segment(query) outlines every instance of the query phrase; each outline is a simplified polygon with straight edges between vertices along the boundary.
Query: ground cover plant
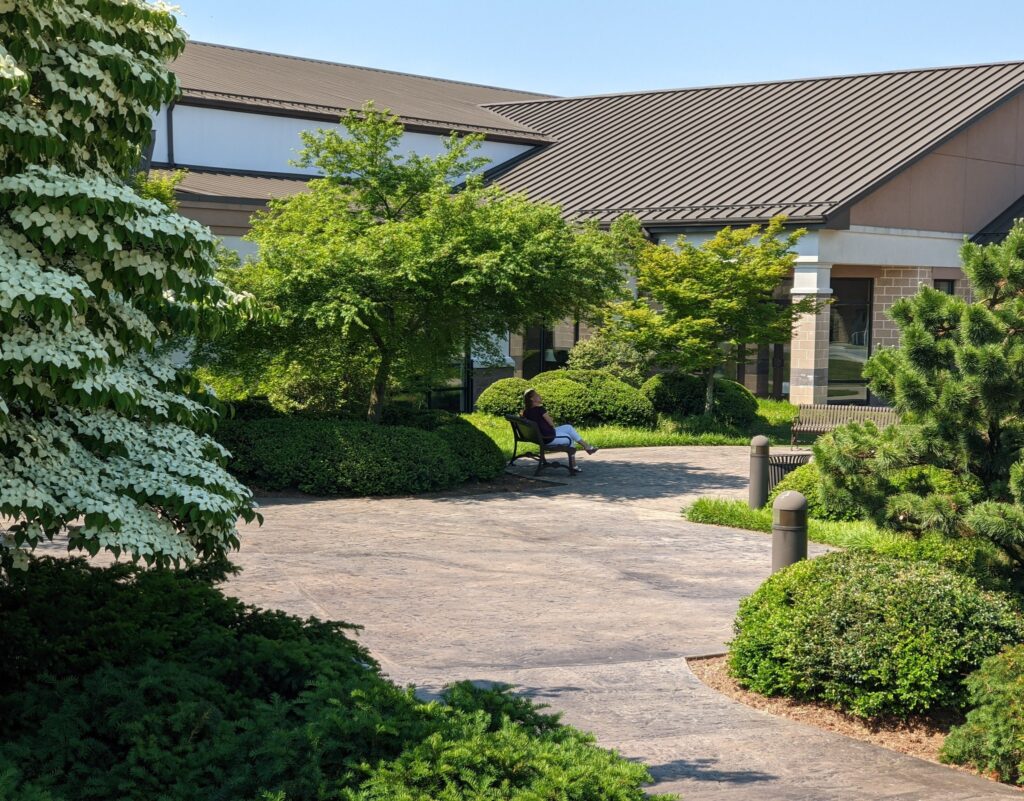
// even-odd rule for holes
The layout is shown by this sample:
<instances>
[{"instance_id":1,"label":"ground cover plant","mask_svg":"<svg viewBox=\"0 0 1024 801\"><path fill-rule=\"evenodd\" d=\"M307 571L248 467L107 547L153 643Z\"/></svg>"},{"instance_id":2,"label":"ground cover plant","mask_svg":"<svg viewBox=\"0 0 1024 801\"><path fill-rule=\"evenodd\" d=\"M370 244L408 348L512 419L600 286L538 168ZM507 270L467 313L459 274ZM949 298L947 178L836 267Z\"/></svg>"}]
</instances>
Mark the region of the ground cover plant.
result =
<instances>
[{"instance_id":1,"label":"ground cover plant","mask_svg":"<svg viewBox=\"0 0 1024 801\"><path fill-rule=\"evenodd\" d=\"M736 636L730 644L730 669L742 685L763 694L822 700L865 718L878 715L904 716L942 708L961 709L965 703L964 680L985 658L1024 638L1024 622L1017 602L1006 594L984 590L971 578L933 563L892 558L863 553L839 552L800 562L772 576L754 594L742 601L735 625Z\"/></svg>"},{"instance_id":2,"label":"ground cover plant","mask_svg":"<svg viewBox=\"0 0 1024 801\"><path fill-rule=\"evenodd\" d=\"M254 518L250 494L222 468L223 452L207 435L215 424L211 402L167 354L171 339L182 333L213 335L236 299L215 280L216 240L208 229L135 192L130 185L151 136L153 113L177 97L177 83L165 64L181 54L186 38L167 9L136 0L83 2L56 1L44 3L1 3L0 13L0 237L0 515L14 520L0 537L0 571L24 560L24 551L58 535L68 535L69 546L94 553L103 548L160 563L215 555L237 545L236 520Z\"/></svg>"},{"instance_id":3,"label":"ground cover plant","mask_svg":"<svg viewBox=\"0 0 1024 801\"><path fill-rule=\"evenodd\" d=\"M350 626L256 609L224 595L198 573L140 569L125 564L102 570L79 560L40 559L0 588L0 635L6 654L0 665L0 796L11 801L99 801L108 799L186 801L297 801L443 798L452 801L533 801L642 801L646 768L596 746L590 737L503 690L454 685L439 702L424 702L385 679L371 656L352 639Z\"/></svg>"}]
</instances>

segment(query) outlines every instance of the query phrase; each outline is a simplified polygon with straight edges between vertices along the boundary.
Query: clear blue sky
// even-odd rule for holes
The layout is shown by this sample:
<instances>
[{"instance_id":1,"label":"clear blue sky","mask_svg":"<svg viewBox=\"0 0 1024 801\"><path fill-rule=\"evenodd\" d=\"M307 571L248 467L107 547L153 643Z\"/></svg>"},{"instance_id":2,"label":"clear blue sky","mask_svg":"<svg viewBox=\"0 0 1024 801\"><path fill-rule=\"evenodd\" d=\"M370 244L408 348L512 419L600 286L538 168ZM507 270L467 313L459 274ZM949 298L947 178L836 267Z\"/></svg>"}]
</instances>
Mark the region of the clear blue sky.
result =
<instances>
[{"instance_id":1,"label":"clear blue sky","mask_svg":"<svg viewBox=\"0 0 1024 801\"><path fill-rule=\"evenodd\" d=\"M193 39L354 64L562 95L570 95L702 85L1024 59L1024 0L936 0L764 1L624 0L521 0L514 2L487 0L175 0L182 8L181 22Z\"/></svg>"}]
</instances>

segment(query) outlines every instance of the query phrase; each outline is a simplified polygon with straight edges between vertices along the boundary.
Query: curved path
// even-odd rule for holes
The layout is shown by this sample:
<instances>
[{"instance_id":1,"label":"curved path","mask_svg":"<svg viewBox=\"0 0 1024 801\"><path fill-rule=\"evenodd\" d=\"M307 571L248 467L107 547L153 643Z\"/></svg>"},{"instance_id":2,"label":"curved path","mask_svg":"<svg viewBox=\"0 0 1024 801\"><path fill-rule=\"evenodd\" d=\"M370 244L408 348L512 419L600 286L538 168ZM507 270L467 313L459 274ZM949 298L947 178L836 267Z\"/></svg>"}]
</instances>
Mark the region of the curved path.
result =
<instances>
[{"instance_id":1,"label":"curved path","mask_svg":"<svg viewBox=\"0 0 1024 801\"><path fill-rule=\"evenodd\" d=\"M701 495L744 496L747 448L680 447L608 450L585 462L582 476L520 492L371 500L263 499L265 526L245 529L237 561L244 569L231 588L247 601L296 613L364 624L359 636L393 679L435 693L447 682L462 679L509 683L564 714L565 721L596 733L599 743L649 764L660 792L680 792L687 801L699 799L969 801L1020 796L1018 792L979 778L747 708L705 687L690 673L684 657L723 652L739 599L754 590L769 573L769 539L764 535L687 523L678 516L681 505Z\"/></svg>"}]
</instances>

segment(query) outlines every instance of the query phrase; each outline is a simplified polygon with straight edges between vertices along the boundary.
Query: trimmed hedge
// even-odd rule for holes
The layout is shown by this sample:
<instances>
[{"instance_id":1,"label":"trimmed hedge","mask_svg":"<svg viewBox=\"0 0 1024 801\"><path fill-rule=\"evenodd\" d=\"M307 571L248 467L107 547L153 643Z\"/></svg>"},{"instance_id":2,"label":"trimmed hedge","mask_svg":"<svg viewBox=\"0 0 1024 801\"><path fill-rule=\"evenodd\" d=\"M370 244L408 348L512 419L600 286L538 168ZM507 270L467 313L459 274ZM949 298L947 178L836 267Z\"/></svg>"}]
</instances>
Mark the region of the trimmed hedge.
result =
<instances>
[{"instance_id":1,"label":"trimmed hedge","mask_svg":"<svg viewBox=\"0 0 1024 801\"><path fill-rule=\"evenodd\" d=\"M742 602L735 624L736 637L730 644L729 668L740 684L759 693L825 701L860 716L892 715L903 716L936 708L962 708L965 702L964 678L987 657L1024 637L1024 621L1008 595L982 590L973 579L929 562L915 562L860 553L835 553L801 562L769 578L755 593Z\"/></svg>"},{"instance_id":2,"label":"trimmed hedge","mask_svg":"<svg viewBox=\"0 0 1024 801\"><path fill-rule=\"evenodd\" d=\"M425 430L399 425L378 425L344 420L289 417L223 422L217 433L218 439L232 454L227 467L241 479L267 490L295 489L317 495L374 496L424 492L451 488L467 480L490 480L500 474L505 464L501 450L487 435L454 415L430 413L418 417Z\"/></svg>"},{"instance_id":3,"label":"trimmed hedge","mask_svg":"<svg viewBox=\"0 0 1024 801\"><path fill-rule=\"evenodd\" d=\"M301 618L247 606L185 572L142 569L125 564L102 570L79 560L41 558L0 586L0 639L5 645L0 665L0 797L20 801L194 801L198 799L297 801L443 798L450 800L550 798L565 801L643 801L648 770L595 745L593 739L502 688L479 689L466 682L449 688L438 703L426 703L384 678L369 652L347 636L348 625Z\"/></svg>"},{"instance_id":4,"label":"trimmed hedge","mask_svg":"<svg viewBox=\"0 0 1024 801\"><path fill-rule=\"evenodd\" d=\"M606 372L598 370L555 370L538 374L530 382L517 378L501 379L483 390L477 402L477 411L498 415L522 413L523 393L532 386L542 395L546 406L556 422L582 426L608 424L630 427L651 428L656 424L656 414L650 402L640 391Z\"/></svg>"},{"instance_id":5,"label":"trimmed hedge","mask_svg":"<svg viewBox=\"0 0 1024 801\"><path fill-rule=\"evenodd\" d=\"M702 377L674 371L656 375L647 380L641 388L641 392L649 399L657 412L682 416L698 416L704 413L705 384ZM739 383L725 379L715 378L715 400L712 413L714 419L736 426L750 426L757 417L758 408L755 396Z\"/></svg>"},{"instance_id":6,"label":"trimmed hedge","mask_svg":"<svg viewBox=\"0 0 1024 801\"><path fill-rule=\"evenodd\" d=\"M963 724L954 728L944 742L941 754L943 761L972 766L983 773L993 775L1001 782L1024 784L1024 645L1017 645L985 660L979 669L968 677L966 684L971 708Z\"/></svg>"}]
</instances>

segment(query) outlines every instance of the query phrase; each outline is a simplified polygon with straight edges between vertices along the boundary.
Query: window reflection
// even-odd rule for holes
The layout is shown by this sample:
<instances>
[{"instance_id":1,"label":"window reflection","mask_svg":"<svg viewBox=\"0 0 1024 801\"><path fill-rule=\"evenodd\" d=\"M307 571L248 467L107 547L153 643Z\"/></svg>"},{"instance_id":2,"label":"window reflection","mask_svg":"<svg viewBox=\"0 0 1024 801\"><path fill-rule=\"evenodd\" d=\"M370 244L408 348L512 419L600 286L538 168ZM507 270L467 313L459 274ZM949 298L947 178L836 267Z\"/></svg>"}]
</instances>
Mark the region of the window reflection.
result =
<instances>
[{"instance_id":1,"label":"window reflection","mask_svg":"<svg viewBox=\"0 0 1024 801\"><path fill-rule=\"evenodd\" d=\"M831 282L834 300L830 309L830 321L828 395L830 402L843 403L865 403L869 400L866 382L863 377L863 367L870 354L871 328L871 302L873 283L871 278L833 278Z\"/></svg>"}]
</instances>

